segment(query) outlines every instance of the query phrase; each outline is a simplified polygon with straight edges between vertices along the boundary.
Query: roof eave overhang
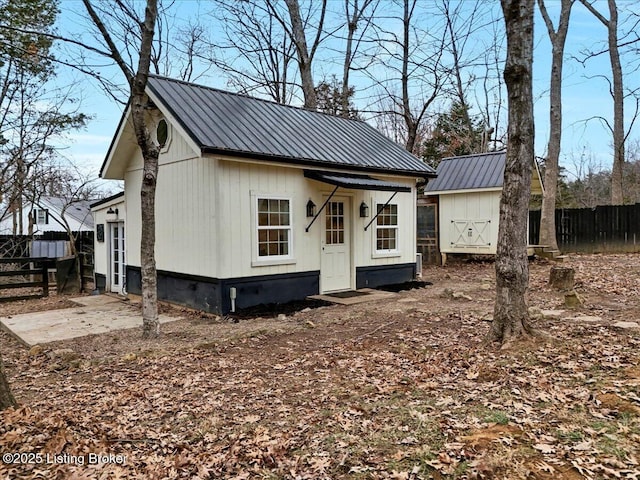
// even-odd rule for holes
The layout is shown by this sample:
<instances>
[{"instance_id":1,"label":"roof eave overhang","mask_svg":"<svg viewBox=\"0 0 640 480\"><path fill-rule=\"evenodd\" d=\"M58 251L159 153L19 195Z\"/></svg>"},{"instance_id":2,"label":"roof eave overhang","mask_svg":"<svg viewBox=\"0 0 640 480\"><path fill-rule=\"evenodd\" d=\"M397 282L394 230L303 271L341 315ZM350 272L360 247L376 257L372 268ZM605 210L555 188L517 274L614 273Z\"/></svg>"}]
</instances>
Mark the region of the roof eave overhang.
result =
<instances>
[{"instance_id":1,"label":"roof eave overhang","mask_svg":"<svg viewBox=\"0 0 640 480\"><path fill-rule=\"evenodd\" d=\"M451 190L435 190L433 191L425 190L424 195L436 195L459 194L473 193L494 192L498 192L502 191L503 187L501 186L493 186L495 187L479 188L471 188Z\"/></svg>"},{"instance_id":2,"label":"roof eave overhang","mask_svg":"<svg viewBox=\"0 0 640 480\"><path fill-rule=\"evenodd\" d=\"M214 154L242 157L254 160L262 160L304 167L313 167L336 170L360 172L422 178L434 178L437 176L435 172L407 169L403 170L388 168L336 163L311 159L284 157L275 155L226 149L222 149L218 147L202 147L202 154Z\"/></svg>"},{"instance_id":3,"label":"roof eave overhang","mask_svg":"<svg viewBox=\"0 0 640 480\"><path fill-rule=\"evenodd\" d=\"M124 199L124 191L123 191L92 203L89 205L90 209L94 209L95 208L103 205L115 200L117 200L121 198Z\"/></svg>"},{"instance_id":4,"label":"roof eave overhang","mask_svg":"<svg viewBox=\"0 0 640 480\"><path fill-rule=\"evenodd\" d=\"M110 168L112 165L117 147L120 144L122 137L131 108L131 103L128 102L123 112L117 127L116 132L113 137L99 172L99 177L106 179L118 179L117 176L109 176Z\"/></svg>"}]
</instances>

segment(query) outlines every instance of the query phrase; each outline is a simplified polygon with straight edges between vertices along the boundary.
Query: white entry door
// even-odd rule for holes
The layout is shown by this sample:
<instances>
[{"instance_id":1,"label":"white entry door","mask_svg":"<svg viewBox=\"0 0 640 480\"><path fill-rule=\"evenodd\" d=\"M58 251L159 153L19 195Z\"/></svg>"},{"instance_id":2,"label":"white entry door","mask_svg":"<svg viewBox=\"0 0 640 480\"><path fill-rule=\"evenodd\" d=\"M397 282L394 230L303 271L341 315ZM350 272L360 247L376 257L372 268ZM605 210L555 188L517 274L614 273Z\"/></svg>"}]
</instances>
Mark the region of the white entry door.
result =
<instances>
[{"instance_id":1,"label":"white entry door","mask_svg":"<svg viewBox=\"0 0 640 480\"><path fill-rule=\"evenodd\" d=\"M350 232L350 206L348 198L334 197L328 203L324 211L324 229L322 238L321 267L321 293L351 289L352 284L351 271Z\"/></svg>"},{"instance_id":2,"label":"white entry door","mask_svg":"<svg viewBox=\"0 0 640 480\"><path fill-rule=\"evenodd\" d=\"M125 281L125 239L124 222L119 222L115 223L110 223L109 231L110 237L110 291L116 293L123 294Z\"/></svg>"}]
</instances>

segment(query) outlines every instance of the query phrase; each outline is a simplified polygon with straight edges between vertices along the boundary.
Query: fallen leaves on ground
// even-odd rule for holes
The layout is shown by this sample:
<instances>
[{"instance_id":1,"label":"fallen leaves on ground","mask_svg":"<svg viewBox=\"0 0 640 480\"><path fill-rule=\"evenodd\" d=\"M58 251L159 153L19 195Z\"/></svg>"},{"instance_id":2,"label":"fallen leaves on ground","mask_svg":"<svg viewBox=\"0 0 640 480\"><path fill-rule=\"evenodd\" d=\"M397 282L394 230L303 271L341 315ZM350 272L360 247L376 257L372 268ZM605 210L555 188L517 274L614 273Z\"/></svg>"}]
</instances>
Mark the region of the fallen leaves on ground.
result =
<instances>
[{"instance_id":1,"label":"fallen leaves on ground","mask_svg":"<svg viewBox=\"0 0 640 480\"><path fill-rule=\"evenodd\" d=\"M484 344L493 297L483 285L494 282L493 264L463 264L425 269L425 276L434 286L400 293L396 299L349 306L332 306L294 314L284 322L273 319L244 320L236 325L191 318L163 326L164 336L158 341L138 341L136 332L121 332L48 345L34 356L2 333L3 355L14 391L22 406L1 413L0 440L1 451L50 455L32 463L0 463L1 478L179 478L214 479L284 478L299 479L371 478L390 479L561 479L640 478L640 419L639 330L612 328L615 321L640 318L639 297L640 257L629 255L573 256L571 260L585 305L577 314L600 315L598 322L573 321L560 317L537 320L535 326L550 333L553 341L532 341L506 352ZM564 299L546 285L550 263L533 263L529 304L544 308L559 308ZM72 349L82 357L53 370L50 352L64 348ZM454 287L472 299L464 302L452 300L441 293Z\"/></svg>"}]
</instances>

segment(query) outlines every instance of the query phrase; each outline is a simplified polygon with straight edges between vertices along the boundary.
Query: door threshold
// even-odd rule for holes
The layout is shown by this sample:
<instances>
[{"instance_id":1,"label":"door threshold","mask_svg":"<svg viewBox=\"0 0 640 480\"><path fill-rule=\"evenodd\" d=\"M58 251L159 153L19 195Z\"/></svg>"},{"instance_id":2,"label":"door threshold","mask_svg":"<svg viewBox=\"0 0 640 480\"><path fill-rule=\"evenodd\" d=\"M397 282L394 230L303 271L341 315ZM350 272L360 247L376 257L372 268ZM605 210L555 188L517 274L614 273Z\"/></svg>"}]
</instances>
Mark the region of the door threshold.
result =
<instances>
[{"instance_id":1,"label":"door threshold","mask_svg":"<svg viewBox=\"0 0 640 480\"><path fill-rule=\"evenodd\" d=\"M382 299L386 299L397 295L397 293L378 290L367 288L362 289L335 292L329 292L322 294L310 296L306 299L320 300L343 305L352 305Z\"/></svg>"}]
</instances>

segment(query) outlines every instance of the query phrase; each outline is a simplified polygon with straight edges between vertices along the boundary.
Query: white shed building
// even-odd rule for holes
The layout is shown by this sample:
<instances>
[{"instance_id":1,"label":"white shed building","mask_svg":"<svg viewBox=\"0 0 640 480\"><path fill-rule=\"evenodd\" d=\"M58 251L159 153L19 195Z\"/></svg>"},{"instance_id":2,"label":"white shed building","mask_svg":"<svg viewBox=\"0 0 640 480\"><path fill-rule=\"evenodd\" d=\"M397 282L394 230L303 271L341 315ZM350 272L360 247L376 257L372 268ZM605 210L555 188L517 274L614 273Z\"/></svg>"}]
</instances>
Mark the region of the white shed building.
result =
<instances>
[{"instance_id":1,"label":"white shed building","mask_svg":"<svg viewBox=\"0 0 640 480\"><path fill-rule=\"evenodd\" d=\"M409 281L415 276L416 236L416 181L435 176L435 171L366 123L297 108L152 75L148 84L149 115L156 141L161 145L156 200L156 256L159 298L212 312L225 313L230 310L233 291L237 308L302 299L310 295ZM97 229L106 224L104 244L108 244L113 223L123 223L117 235L124 236L124 287L128 293L141 293L140 252L140 188L142 177L142 158L134 137L130 109L126 109L100 173L103 178L125 180L124 203L117 211L126 211L126 223L100 217L108 204L94 206ZM99 261L96 249L96 276L113 277L113 251L109 261Z\"/></svg>"},{"instance_id":2,"label":"white shed building","mask_svg":"<svg viewBox=\"0 0 640 480\"><path fill-rule=\"evenodd\" d=\"M438 197L438 216L439 246L444 262L447 254L496 254L499 220L499 209L504 177L506 151L499 151L443 159L437 169L437 178L429 182L425 189L425 195ZM539 169L534 161L532 176L532 194L543 194Z\"/></svg>"},{"instance_id":3,"label":"white shed building","mask_svg":"<svg viewBox=\"0 0 640 480\"><path fill-rule=\"evenodd\" d=\"M125 228L126 210L124 200L124 191L96 202L91 205L95 225L94 242L94 272L95 288L102 292L111 292L119 294L125 294L126 272L126 261Z\"/></svg>"}]
</instances>

